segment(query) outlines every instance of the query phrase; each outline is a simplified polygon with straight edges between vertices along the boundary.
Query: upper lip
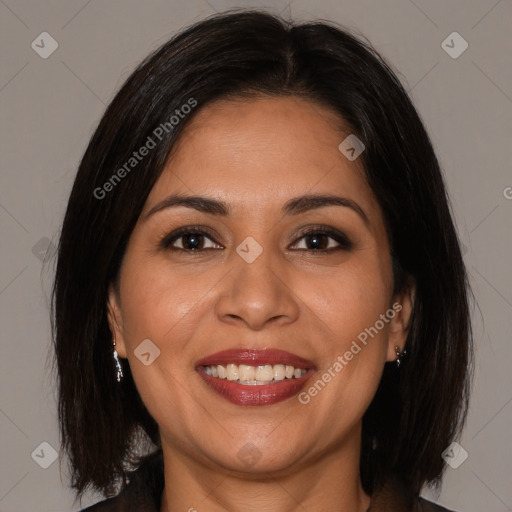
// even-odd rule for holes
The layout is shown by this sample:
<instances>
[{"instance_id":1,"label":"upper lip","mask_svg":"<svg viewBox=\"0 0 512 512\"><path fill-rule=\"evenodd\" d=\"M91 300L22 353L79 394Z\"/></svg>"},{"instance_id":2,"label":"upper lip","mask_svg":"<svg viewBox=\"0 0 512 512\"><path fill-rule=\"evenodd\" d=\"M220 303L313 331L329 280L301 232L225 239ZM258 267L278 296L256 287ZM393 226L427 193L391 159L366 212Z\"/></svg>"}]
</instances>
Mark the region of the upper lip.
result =
<instances>
[{"instance_id":1,"label":"upper lip","mask_svg":"<svg viewBox=\"0 0 512 512\"><path fill-rule=\"evenodd\" d=\"M277 349L258 349L240 348L238 349L230 349L221 351L210 355L200 360L195 364L198 366L204 366L234 364L238 365L243 364L251 366L255 366L283 364L306 369L314 368L314 364L310 361L292 353Z\"/></svg>"}]
</instances>

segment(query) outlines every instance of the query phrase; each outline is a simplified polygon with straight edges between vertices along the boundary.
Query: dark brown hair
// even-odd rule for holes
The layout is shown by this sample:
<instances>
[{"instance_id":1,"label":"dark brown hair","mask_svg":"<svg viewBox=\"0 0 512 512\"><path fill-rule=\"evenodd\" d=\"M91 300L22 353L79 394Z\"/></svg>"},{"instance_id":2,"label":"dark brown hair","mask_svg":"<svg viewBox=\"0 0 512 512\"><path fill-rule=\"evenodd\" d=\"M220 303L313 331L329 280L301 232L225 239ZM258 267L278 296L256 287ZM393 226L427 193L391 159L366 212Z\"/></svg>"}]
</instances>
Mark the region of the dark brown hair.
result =
<instances>
[{"instance_id":1,"label":"dark brown hair","mask_svg":"<svg viewBox=\"0 0 512 512\"><path fill-rule=\"evenodd\" d=\"M116 282L126 245L144 204L182 131L204 105L221 98L238 98L251 95L298 96L329 107L367 147L361 156L366 178L384 214L393 260L395 292L414 282L416 290L405 360L399 369L388 362L378 390L363 420L361 479L366 492L371 493L393 474L413 496L427 483L438 483L445 466L441 454L460 431L466 417L472 349L467 277L441 171L426 130L401 83L384 59L366 42L330 22L292 23L264 12L236 10L209 17L179 33L140 64L110 103L87 147L76 176L61 231L52 304L52 323L59 384L59 418L63 450L69 455L73 485L79 497L90 486L108 496L114 493L114 483L125 482L128 470L138 465L137 442L145 438L160 447L158 427L139 397L127 363L123 361L125 377L120 384L116 381L106 309L108 284ZM156 146L105 194L97 192L161 126L166 126ZM171 128L170 118L192 98L198 105Z\"/></svg>"}]
</instances>

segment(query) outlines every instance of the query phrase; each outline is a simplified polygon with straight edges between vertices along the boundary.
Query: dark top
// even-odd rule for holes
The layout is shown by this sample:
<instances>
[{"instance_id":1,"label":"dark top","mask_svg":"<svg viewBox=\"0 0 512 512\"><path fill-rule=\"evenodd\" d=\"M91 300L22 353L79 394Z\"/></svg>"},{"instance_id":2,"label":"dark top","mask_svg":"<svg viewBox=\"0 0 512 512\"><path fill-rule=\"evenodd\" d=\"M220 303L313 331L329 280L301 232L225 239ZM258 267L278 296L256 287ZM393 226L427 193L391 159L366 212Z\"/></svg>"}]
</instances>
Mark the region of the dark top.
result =
<instances>
[{"instance_id":1,"label":"dark top","mask_svg":"<svg viewBox=\"0 0 512 512\"><path fill-rule=\"evenodd\" d=\"M164 487L164 478L163 455L160 449L144 458L137 470L133 473L129 482L118 495L84 509L80 512L160 512L162 494ZM388 486L383 489L373 496L369 512L454 512L421 498L411 501L407 499L395 488Z\"/></svg>"}]
</instances>

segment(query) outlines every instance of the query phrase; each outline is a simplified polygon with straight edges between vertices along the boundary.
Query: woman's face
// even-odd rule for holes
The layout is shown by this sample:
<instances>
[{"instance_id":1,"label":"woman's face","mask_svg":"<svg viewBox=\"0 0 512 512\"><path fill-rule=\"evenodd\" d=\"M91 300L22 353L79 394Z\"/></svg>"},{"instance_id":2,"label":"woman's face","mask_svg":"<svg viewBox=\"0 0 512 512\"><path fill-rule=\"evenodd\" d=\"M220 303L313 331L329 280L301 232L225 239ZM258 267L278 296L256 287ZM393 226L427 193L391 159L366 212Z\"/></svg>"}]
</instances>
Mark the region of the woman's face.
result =
<instances>
[{"instance_id":1,"label":"woman's face","mask_svg":"<svg viewBox=\"0 0 512 512\"><path fill-rule=\"evenodd\" d=\"M221 467L235 471L267 472L299 467L348 445L358 446L361 419L376 390L385 362L395 359L395 345L403 347L410 307L407 297L392 297L393 280L389 247L381 210L364 178L359 158L351 162L337 147L350 134L339 132L339 119L327 108L294 97L216 102L202 109L184 132L162 175L151 191L128 244L121 269L119 295L110 287L109 321L116 334L118 354L128 360L138 390L149 411L159 425L164 450L211 467ZM201 196L206 200L177 206L160 202L177 195L182 197ZM307 196L338 196L338 204L303 199Z\"/></svg>"}]
</instances>

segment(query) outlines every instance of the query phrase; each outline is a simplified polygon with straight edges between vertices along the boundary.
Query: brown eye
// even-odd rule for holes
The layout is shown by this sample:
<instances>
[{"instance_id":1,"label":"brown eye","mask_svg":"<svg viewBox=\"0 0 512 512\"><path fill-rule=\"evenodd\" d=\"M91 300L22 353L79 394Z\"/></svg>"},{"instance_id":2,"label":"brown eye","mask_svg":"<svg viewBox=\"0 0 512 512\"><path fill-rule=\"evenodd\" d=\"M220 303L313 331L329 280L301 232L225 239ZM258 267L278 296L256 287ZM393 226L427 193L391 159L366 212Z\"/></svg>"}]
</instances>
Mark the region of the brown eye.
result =
<instances>
[{"instance_id":1,"label":"brown eye","mask_svg":"<svg viewBox=\"0 0 512 512\"><path fill-rule=\"evenodd\" d=\"M165 236L159 245L164 249L174 252L200 253L205 251L223 249L221 245L216 242L211 234L203 229L191 227L183 227ZM314 228L302 233L298 241L305 245L302 247L297 247L297 243L290 248L298 250L303 250L313 253L329 253L340 250L351 250L352 244L345 234L332 228L326 227L321 228Z\"/></svg>"},{"instance_id":2,"label":"brown eye","mask_svg":"<svg viewBox=\"0 0 512 512\"><path fill-rule=\"evenodd\" d=\"M202 230L192 228L188 227L189 228L182 228L167 235L160 243L161 247L167 250L174 251L197 252L213 249L223 248L213 240L210 234ZM209 242L205 241L208 240L214 245L205 245Z\"/></svg>"},{"instance_id":3,"label":"brown eye","mask_svg":"<svg viewBox=\"0 0 512 512\"><path fill-rule=\"evenodd\" d=\"M349 250L352 248L352 244L345 234L332 228L315 228L304 232L299 239L304 241L305 247L299 248L301 250L305 250L309 252L331 252L339 250Z\"/></svg>"}]
</instances>

